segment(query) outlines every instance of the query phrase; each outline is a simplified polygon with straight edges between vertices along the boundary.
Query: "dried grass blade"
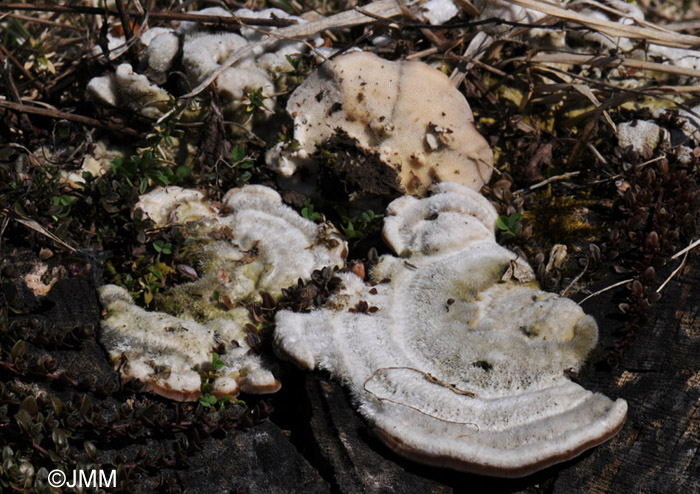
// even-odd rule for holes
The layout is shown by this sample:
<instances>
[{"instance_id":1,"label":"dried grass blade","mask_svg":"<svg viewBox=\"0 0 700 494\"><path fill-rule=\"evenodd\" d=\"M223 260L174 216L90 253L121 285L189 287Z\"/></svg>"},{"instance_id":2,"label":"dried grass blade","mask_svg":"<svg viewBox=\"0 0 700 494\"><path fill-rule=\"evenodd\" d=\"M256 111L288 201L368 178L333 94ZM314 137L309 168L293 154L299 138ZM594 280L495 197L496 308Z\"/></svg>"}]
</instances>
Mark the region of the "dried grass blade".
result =
<instances>
[{"instance_id":1,"label":"dried grass blade","mask_svg":"<svg viewBox=\"0 0 700 494\"><path fill-rule=\"evenodd\" d=\"M355 10L349 10L329 17L299 25L294 25L271 32L263 39L255 43L251 43L229 56L217 70L189 93L184 95L183 98L190 98L196 96L204 90L223 72L241 59L251 54L256 50L263 49L281 39L304 39L327 30L355 26L375 21L375 19ZM361 8L367 13L385 18L390 18L401 14L401 10L396 0L378 0Z\"/></svg>"},{"instance_id":2,"label":"dried grass blade","mask_svg":"<svg viewBox=\"0 0 700 494\"><path fill-rule=\"evenodd\" d=\"M665 26L660 26L645 20L646 19L632 18L629 14L612 7L593 0L580 0L575 2L573 5L590 5L595 7L600 10L623 18L630 19L642 26L661 30L668 33L673 33L674 31Z\"/></svg>"},{"instance_id":3,"label":"dried grass blade","mask_svg":"<svg viewBox=\"0 0 700 494\"><path fill-rule=\"evenodd\" d=\"M649 42L666 46L682 48L693 48L700 47L700 37L691 35L680 34L666 31L657 26L651 27L642 27L630 25L626 25L611 21L597 18L569 10L541 0L503 0L509 3L541 12L554 17L575 22L605 34L616 37L625 37L633 39L643 39Z\"/></svg>"},{"instance_id":4,"label":"dried grass blade","mask_svg":"<svg viewBox=\"0 0 700 494\"><path fill-rule=\"evenodd\" d=\"M129 136L141 138L142 134L131 128L113 124L108 122L95 119L76 114L61 111L35 107L29 105L10 102L0 99L0 108L6 108L10 110L25 113L39 115L56 119L65 119L71 121L78 122L90 126L106 129Z\"/></svg>"},{"instance_id":5,"label":"dried grass blade","mask_svg":"<svg viewBox=\"0 0 700 494\"><path fill-rule=\"evenodd\" d=\"M76 252L76 249L51 232L47 230L37 222L28 218L26 218L8 209L0 209L0 215L13 219L19 223L47 237L72 252Z\"/></svg>"},{"instance_id":6,"label":"dried grass blade","mask_svg":"<svg viewBox=\"0 0 700 494\"><path fill-rule=\"evenodd\" d=\"M570 86L594 104L597 109L601 104L600 102L589 87L583 84L573 84ZM606 121L613 131L617 132L616 126L612 120L608 112L604 109L603 114Z\"/></svg>"},{"instance_id":7,"label":"dried grass blade","mask_svg":"<svg viewBox=\"0 0 700 494\"><path fill-rule=\"evenodd\" d=\"M619 57L602 57L594 55L561 53L541 53L530 57L521 57L510 59L507 61L528 61L534 63L546 63L599 66L612 67L623 66L627 68L662 72L677 75L700 78L700 70L682 67L674 65Z\"/></svg>"}]
</instances>

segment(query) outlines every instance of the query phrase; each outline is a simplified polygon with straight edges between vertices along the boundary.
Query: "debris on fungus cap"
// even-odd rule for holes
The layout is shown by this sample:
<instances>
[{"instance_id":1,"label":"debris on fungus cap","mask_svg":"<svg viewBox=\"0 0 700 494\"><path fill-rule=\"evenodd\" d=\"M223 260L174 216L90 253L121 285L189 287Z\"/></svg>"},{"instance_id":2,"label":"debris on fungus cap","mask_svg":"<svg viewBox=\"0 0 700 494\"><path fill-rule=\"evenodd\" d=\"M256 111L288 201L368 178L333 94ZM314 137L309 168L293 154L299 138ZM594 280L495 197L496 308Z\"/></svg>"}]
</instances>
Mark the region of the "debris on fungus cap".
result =
<instances>
[{"instance_id":1,"label":"debris on fungus cap","mask_svg":"<svg viewBox=\"0 0 700 494\"><path fill-rule=\"evenodd\" d=\"M146 389L172 399L188 401L200 398L201 377L195 366L207 366L215 352L225 364L217 373L212 392L216 395L236 395L241 391L249 393L268 393L277 391L280 385L250 345L250 332L258 330L249 315L248 305L262 302L263 292L275 299L281 297L281 290L297 282L299 278L308 279L314 270L343 265L347 247L337 231L328 225L313 223L283 204L278 193L263 186L247 186L227 192L220 206L205 199L201 192L177 187L159 188L141 197L136 207L160 229L177 223L189 239L184 254L195 273L194 281L176 286L157 297L158 305L162 312L148 311L136 305L126 290L114 285L102 286L99 297L108 314L102 322L101 341L125 381L132 378L143 382Z\"/></svg>"},{"instance_id":2,"label":"debris on fungus cap","mask_svg":"<svg viewBox=\"0 0 700 494\"><path fill-rule=\"evenodd\" d=\"M308 369L321 368L346 383L377 436L398 454L423 463L494 476L520 477L573 457L613 436L625 421L627 405L624 400L613 401L603 395L586 390L566 377L567 370L578 370L597 341L597 324L571 300L541 291L532 280L531 267L494 241L495 210L481 195L456 183L437 184L429 198L402 197L389 206L383 235L400 256L384 255L370 274L373 281L369 285L350 273L342 274L344 289L322 308L306 314L281 311L276 316L275 346L278 352ZM523 274L520 278L504 276L509 270Z\"/></svg>"},{"instance_id":3,"label":"debris on fungus cap","mask_svg":"<svg viewBox=\"0 0 700 494\"><path fill-rule=\"evenodd\" d=\"M457 182L477 190L490 179L494 157L487 143L475 128L471 110L465 98L453 85L446 75L421 62L413 61L390 62L368 52L351 52L325 62L294 91L287 104L287 111L294 120L294 141L299 145L286 149L281 145L268 152L267 161L269 165L285 176L291 176L299 167L313 166L317 144L322 144L340 133L356 141L356 147L365 152L378 154L380 166L388 167L396 177L398 191L416 195L424 195L432 183L444 181Z\"/></svg>"}]
</instances>

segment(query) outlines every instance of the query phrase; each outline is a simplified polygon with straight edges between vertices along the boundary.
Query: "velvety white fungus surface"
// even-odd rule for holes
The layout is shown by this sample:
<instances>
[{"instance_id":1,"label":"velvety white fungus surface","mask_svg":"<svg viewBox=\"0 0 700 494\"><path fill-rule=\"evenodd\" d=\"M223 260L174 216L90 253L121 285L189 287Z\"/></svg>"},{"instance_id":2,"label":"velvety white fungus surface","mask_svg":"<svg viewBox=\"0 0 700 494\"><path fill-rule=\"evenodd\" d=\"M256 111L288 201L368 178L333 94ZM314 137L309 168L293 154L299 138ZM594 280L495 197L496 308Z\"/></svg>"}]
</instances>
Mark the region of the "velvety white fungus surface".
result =
<instances>
[{"instance_id":1,"label":"velvety white fungus surface","mask_svg":"<svg viewBox=\"0 0 700 494\"><path fill-rule=\"evenodd\" d=\"M578 370L597 341L597 324L572 301L540 290L532 280L531 267L494 241L495 210L484 197L463 185L444 183L437 185L429 198L402 197L389 205L383 235L397 255L384 255L372 271L369 285L352 274L342 274L345 288L321 309L306 314L283 311L276 315L275 345L279 352L307 369L324 368L349 387L360 409L380 438L399 454L425 463L496 476L522 476L574 456L614 435L626 419L626 401L612 399L586 390L566 377L565 370ZM503 282L504 274L512 267L520 275Z\"/></svg>"},{"instance_id":2,"label":"velvety white fungus surface","mask_svg":"<svg viewBox=\"0 0 700 494\"><path fill-rule=\"evenodd\" d=\"M251 349L247 336L252 327L247 304L260 301L263 292L279 298L282 289L296 283L299 278L308 278L314 270L329 266L342 266L346 252L346 244L331 226L314 224L283 204L277 192L263 186L247 186L227 192L220 206L205 199L201 192L177 187L158 188L142 197L136 207L159 228L166 228L174 224L182 225L190 243L186 253L198 279L172 288L160 296L159 303L164 312L147 311L136 305L125 289L108 284L100 289L101 302L108 312L102 323L101 340L124 379L135 378L145 383L147 389L172 399L193 400L200 396L200 375L194 366L209 363L213 353L217 351L225 364L214 383L213 392L218 395L236 395L240 391L255 393L275 392L280 385Z\"/></svg>"},{"instance_id":3,"label":"velvety white fungus surface","mask_svg":"<svg viewBox=\"0 0 700 494\"><path fill-rule=\"evenodd\" d=\"M382 164L392 169L400 186L406 193L424 195L433 182L448 181L457 182L477 190L491 177L493 158L490 147L474 126L472 112L466 100L445 74L421 62L411 61L392 62L366 52L350 52L325 62L300 85L289 98L286 111L294 120L294 141L299 145L286 150L281 144L269 152L266 158L269 165L285 176L293 175L299 167L314 167L316 146L325 142L340 130L357 141L357 146L364 151L377 154Z\"/></svg>"},{"instance_id":4,"label":"velvety white fungus surface","mask_svg":"<svg viewBox=\"0 0 700 494\"><path fill-rule=\"evenodd\" d=\"M259 39L274 28L243 27L240 35L232 32L212 32L210 28L192 21L183 22L178 29L156 27L145 31L140 37L141 43L147 47L137 71L128 64L119 65L115 73L91 79L87 89L92 96L103 103L114 106L124 106L149 118L157 118L168 108L162 104L170 98L167 92L149 79L160 80L164 74L176 69L185 75L187 82L182 89L194 87L220 68L230 55ZM245 111L247 95L262 88L263 106L268 112L273 109L277 93L286 89L285 75L295 70L286 57L306 52L308 45L294 40L280 40L267 48L244 58L223 72L217 80L217 88L221 94L225 113L247 127L250 123L250 112ZM301 18L292 16L281 10L272 8L259 11L239 9L233 13L240 17L293 19L299 22L307 22ZM212 16L232 17L232 13L220 7L212 7L191 13ZM309 41L311 45L320 45L323 39L317 36ZM182 52L181 64L175 67L180 51ZM261 112L257 117L265 118Z\"/></svg>"}]
</instances>

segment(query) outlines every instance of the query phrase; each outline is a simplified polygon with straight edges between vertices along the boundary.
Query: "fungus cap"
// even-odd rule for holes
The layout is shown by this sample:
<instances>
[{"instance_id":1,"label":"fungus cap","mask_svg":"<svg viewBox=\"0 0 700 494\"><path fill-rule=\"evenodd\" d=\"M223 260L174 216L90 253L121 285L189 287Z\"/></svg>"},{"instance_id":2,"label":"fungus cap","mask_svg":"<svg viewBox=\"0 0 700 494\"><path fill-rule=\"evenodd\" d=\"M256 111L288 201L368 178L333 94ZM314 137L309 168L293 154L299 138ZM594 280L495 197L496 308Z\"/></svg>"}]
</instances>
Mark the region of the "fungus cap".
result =
<instances>
[{"instance_id":1,"label":"fungus cap","mask_svg":"<svg viewBox=\"0 0 700 494\"><path fill-rule=\"evenodd\" d=\"M435 187L432 197L420 199L405 196L389 205L383 236L401 257L384 255L372 271L370 285L349 273L343 275L344 289L323 308L306 314L281 311L276 316L275 344L278 351L306 369L323 368L348 385L361 411L382 441L399 454L421 462L470 472L507 477L523 476L574 456L616 434L626 418L626 401L614 401L571 382L565 371L578 370L597 341L597 325L573 301L539 290L533 282L523 283L514 278L502 282L504 273L516 262L521 272L533 274L529 266L494 241L495 211L483 197L463 186L446 182Z\"/></svg>"},{"instance_id":2,"label":"fungus cap","mask_svg":"<svg viewBox=\"0 0 700 494\"><path fill-rule=\"evenodd\" d=\"M445 74L421 62L411 61L390 62L368 52L350 52L325 62L294 91L287 104L287 111L294 120L294 139L301 145L290 152L279 148L268 154L268 164L284 175L292 175L298 167L312 164L316 144L326 142L340 130L356 141L361 150L378 155L383 166L390 167L396 175L402 192L423 196L433 182L448 181L457 182L477 190L490 179L493 163L492 153L486 141L475 128L471 110L466 100Z\"/></svg>"},{"instance_id":3,"label":"fungus cap","mask_svg":"<svg viewBox=\"0 0 700 494\"><path fill-rule=\"evenodd\" d=\"M271 37L262 45L253 45L267 32L277 30L273 28L242 27L240 34L224 31L211 33L211 28L192 21L185 21L176 29L156 27L144 31L140 36L141 43L147 47L137 68L127 64L118 65L115 73L93 78L87 85L88 93L98 101L111 106L124 107L149 118L157 118L167 111L173 95L157 84L163 83L178 70L177 80L181 82L183 73L190 88L200 83L222 67L231 56L240 55L238 61L217 78L216 90L221 94L225 117L249 129L254 123L266 120L273 112L277 93L285 92L288 84L287 75L295 70L286 57L306 52L308 44L321 45L323 41L319 35L312 36L307 42ZM231 15L272 19L283 18L301 23L306 22L302 18L289 15L277 9L266 9L256 12L246 9L240 9L233 13L219 7L212 7L191 14L230 17ZM264 111L252 114L247 108L247 95L262 89ZM119 37L118 45L125 45L125 37ZM96 47L98 54L102 49Z\"/></svg>"},{"instance_id":4,"label":"fungus cap","mask_svg":"<svg viewBox=\"0 0 700 494\"><path fill-rule=\"evenodd\" d=\"M201 377L195 366L208 365L214 352L219 353L224 366L216 372L221 375L214 382L212 392L217 395L236 395L241 391L249 393L268 393L277 391L280 385L251 346L250 332L257 333L255 321L250 318L248 307L251 303L261 303L263 292L274 298L280 298L282 289L310 276L313 271L328 266L343 266L347 246L336 230L325 224L317 224L302 217L283 203L278 193L264 186L247 186L227 192L222 207L206 199L201 192L177 187L157 188L141 197L136 207L160 229L179 224L189 242L181 253L195 280L174 287L158 296L157 301L161 312L149 311L137 306L127 291L114 285L101 287L100 299L108 314L102 322L101 340L124 379L134 378L144 383L145 388L168 398L189 401L200 397Z\"/></svg>"}]
</instances>

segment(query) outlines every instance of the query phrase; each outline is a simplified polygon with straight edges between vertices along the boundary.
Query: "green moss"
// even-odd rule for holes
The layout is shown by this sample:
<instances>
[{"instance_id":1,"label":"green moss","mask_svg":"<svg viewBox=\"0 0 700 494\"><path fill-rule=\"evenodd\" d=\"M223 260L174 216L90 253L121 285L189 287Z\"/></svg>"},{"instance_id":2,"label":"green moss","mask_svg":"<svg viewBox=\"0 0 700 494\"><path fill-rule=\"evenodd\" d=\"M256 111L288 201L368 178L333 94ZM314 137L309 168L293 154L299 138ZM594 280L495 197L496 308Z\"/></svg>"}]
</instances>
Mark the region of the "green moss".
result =
<instances>
[{"instance_id":1,"label":"green moss","mask_svg":"<svg viewBox=\"0 0 700 494\"><path fill-rule=\"evenodd\" d=\"M573 195L559 196L553 195L550 188L533 203L524 214L534 232L542 241L538 240L537 244L548 243L558 243L566 245L575 245L582 241L593 241L601 236L601 226L590 223L590 209L599 203L587 193L582 198Z\"/></svg>"}]
</instances>

